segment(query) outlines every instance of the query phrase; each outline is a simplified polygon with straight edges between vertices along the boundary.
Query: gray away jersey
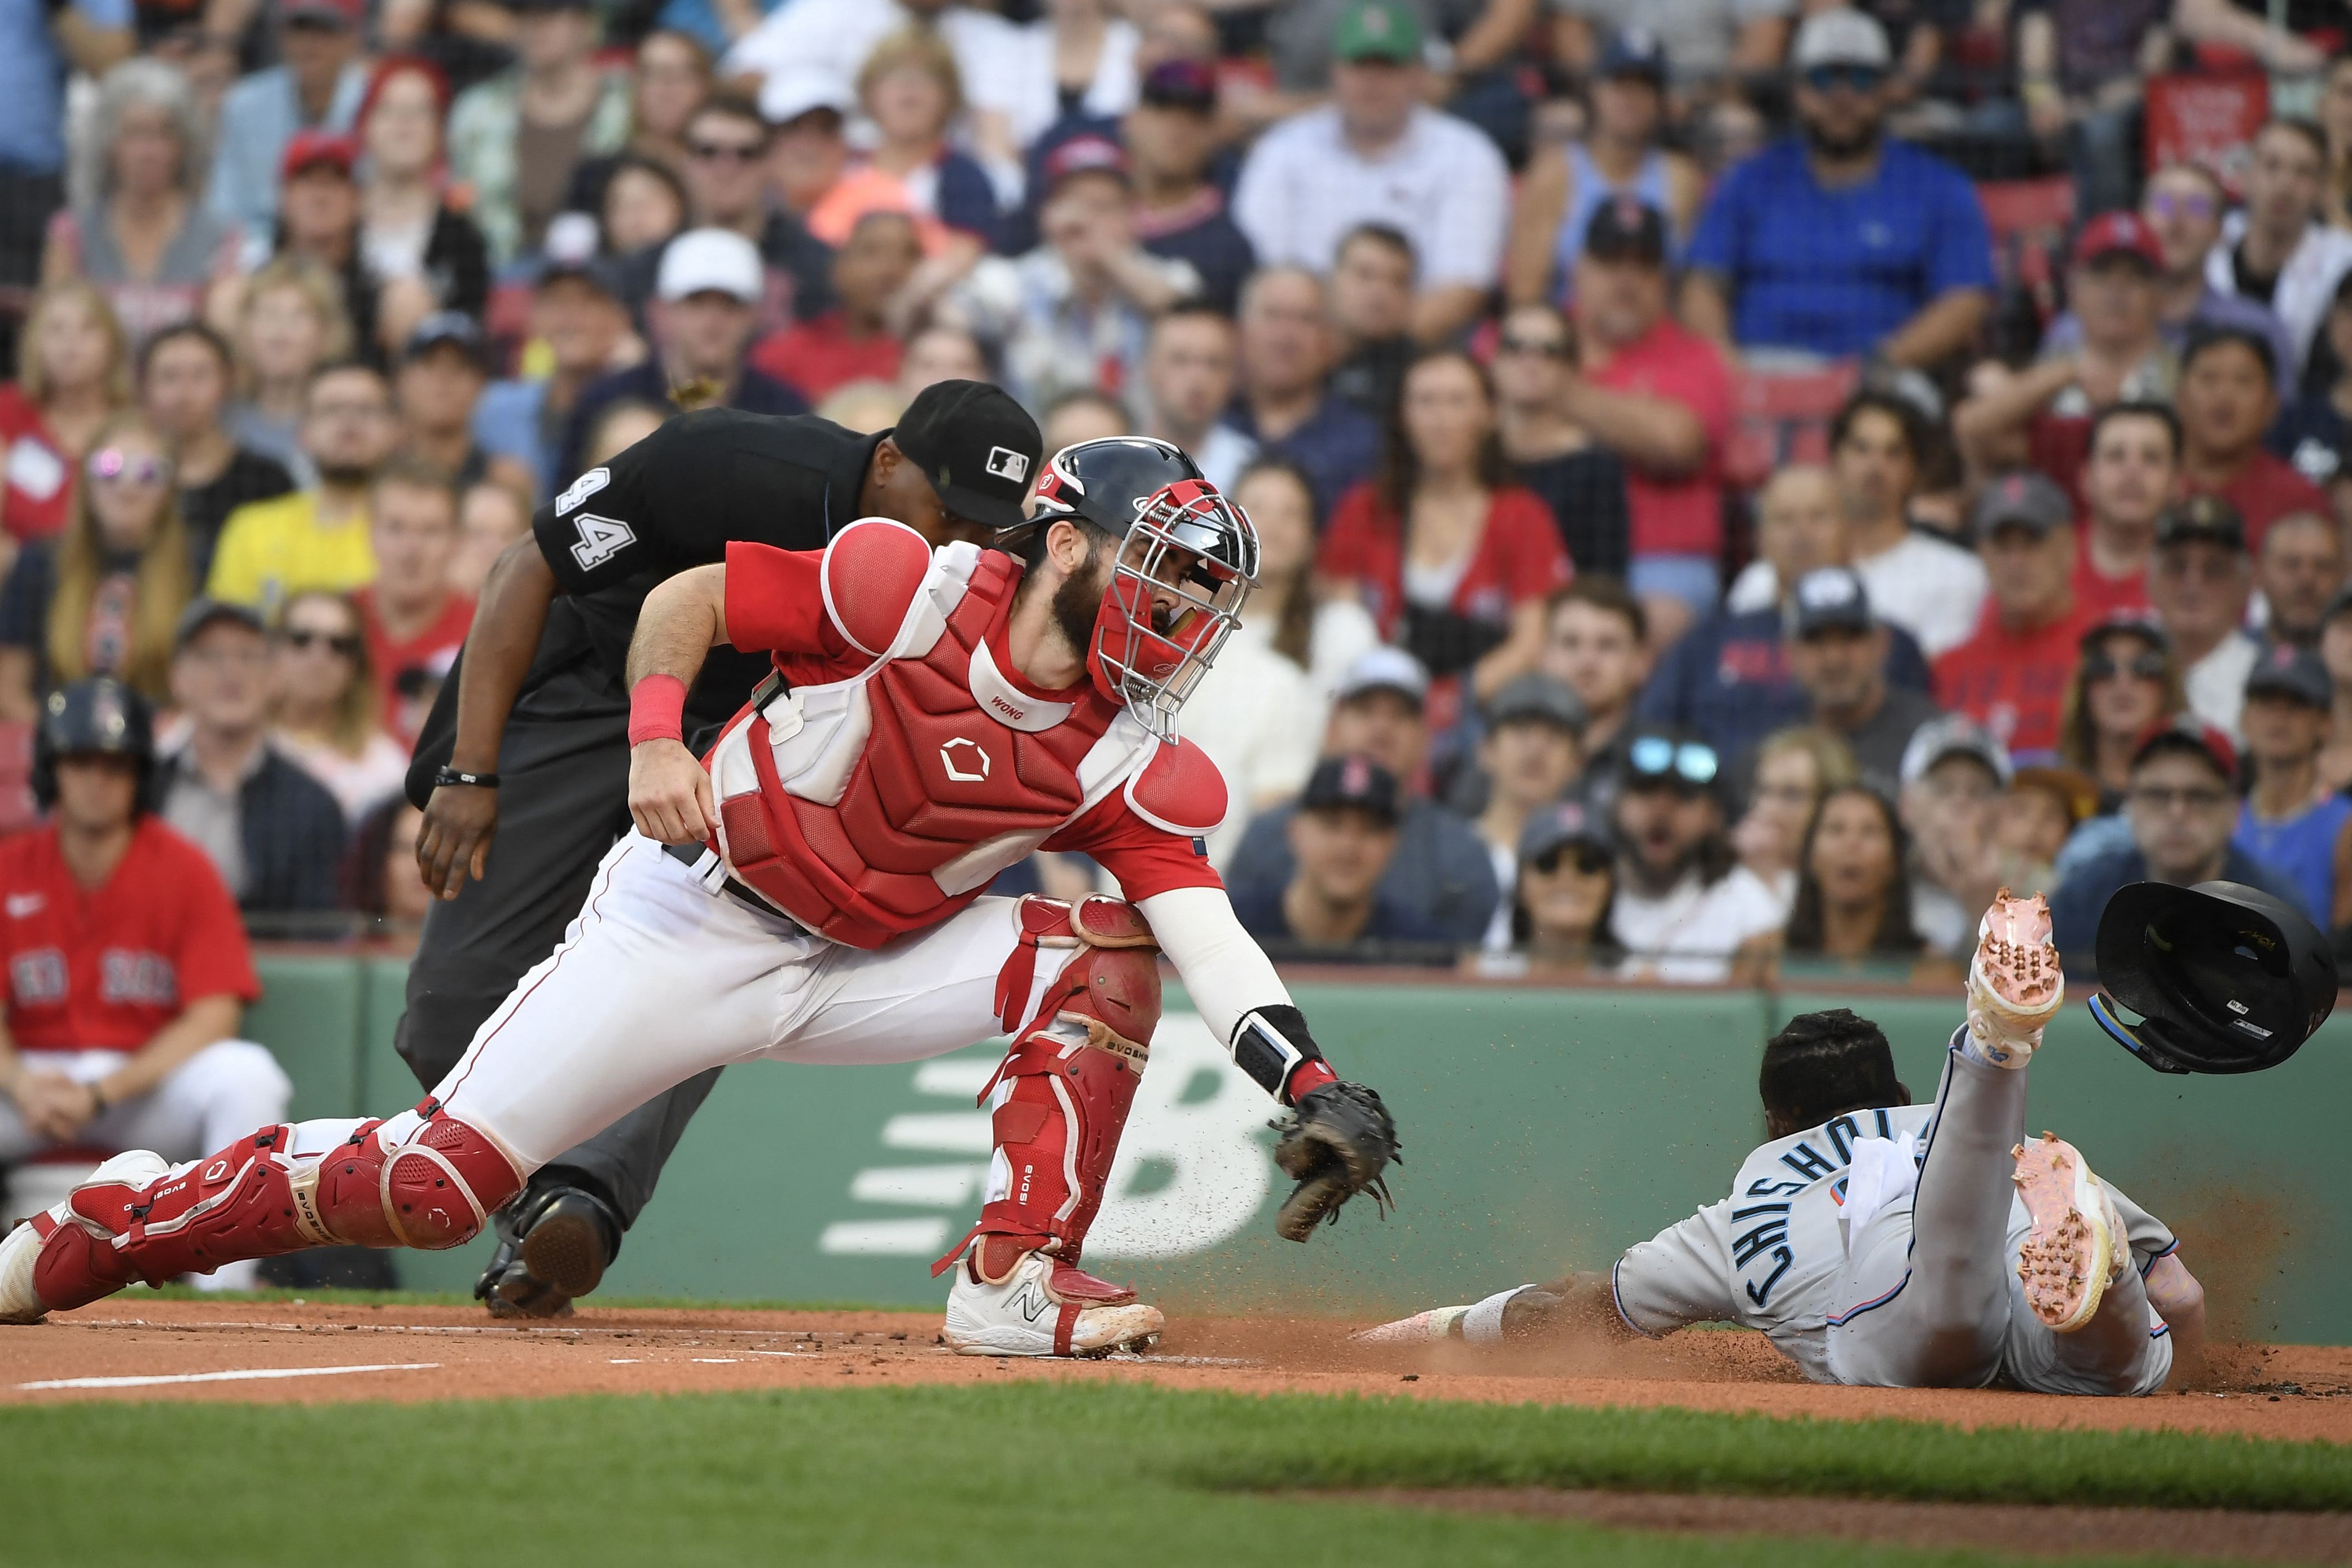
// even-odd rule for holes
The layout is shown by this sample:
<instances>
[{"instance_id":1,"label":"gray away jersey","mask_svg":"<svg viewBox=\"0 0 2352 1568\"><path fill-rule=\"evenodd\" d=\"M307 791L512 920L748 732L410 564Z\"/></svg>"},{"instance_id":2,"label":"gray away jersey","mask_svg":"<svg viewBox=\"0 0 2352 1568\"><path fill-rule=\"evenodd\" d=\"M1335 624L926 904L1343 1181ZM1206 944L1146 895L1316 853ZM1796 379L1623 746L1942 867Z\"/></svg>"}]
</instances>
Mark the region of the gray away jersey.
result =
<instances>
[{"instance_id":1,"label":"gray away jersey","mask_svg":"<svg viewBox=\"0 0 2352 1568\"><path fill-rule=\"evenodd\" d=\"M1613 1291L1620 1314L1633 1329L1652 1338L1698 1322L1726 1322L1760 1330L1814 1382L1835 1382L1826 1364L1827 1321L1843 1304L1834 1300L1848 1260L1841 1220L1855 1145L1866 1137L1916 1141L1934 1115L1934 1104L1857 1112L1753 1150L1739 1169L1732 1195L1625 1251L1612 1270ZM2109 1185L2141 1270L2177 1244L2166 1228ZM2011 1197L2008 1250L2014 1257L2030 1223L2023 1204ZM1887 1214L1909 1213L1908 1195L1888 1206Z\"/></svg>"}]
</instances>

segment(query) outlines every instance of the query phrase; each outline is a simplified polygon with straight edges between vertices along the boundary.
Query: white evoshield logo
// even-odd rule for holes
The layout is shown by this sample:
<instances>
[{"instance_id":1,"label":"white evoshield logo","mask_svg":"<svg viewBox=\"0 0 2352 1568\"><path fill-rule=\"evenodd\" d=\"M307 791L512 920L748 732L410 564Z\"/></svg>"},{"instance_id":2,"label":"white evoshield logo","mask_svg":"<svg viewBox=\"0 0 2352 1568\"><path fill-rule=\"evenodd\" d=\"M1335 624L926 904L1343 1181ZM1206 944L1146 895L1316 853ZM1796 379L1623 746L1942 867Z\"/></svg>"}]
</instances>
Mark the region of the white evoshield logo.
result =
<instances>
[{"instance_id":1,"label":"white evoshield logo","mask_svg":"<svg viewBox=\"0 0 2352 1568\"><path fill-rule=\"evenodd\" d=\"M964 737L954 737L940 747L940 755L948 779L961 782L984 782L990 776L991 759L988 754L976 741ZM969 767L976 767L976 770L967 770Z\"/></svg>"},{"instance_id":2,"label":"white evoshield logo","mask_svg":"<svg viewBox=\"0 0 2352 1568\"><path fill-rule=\"evenodd\" d=\"M984 465L985 469L990 475L1015 483L1025 482L1030 459L1026 455L1001 446L992 446Z\"/></svg>"},{"instance_id":3,"label":"white evoshield logo","mask_svg":"<svg viewBox=\"0 0 2352 1568\"><path fill-rule=\"evenodd\" d=\"M589 497L606 486L610 481L609 468L598 466L580 476L556 500L555 515L560 517L567 515Z\"/></svg>"}]
</instances>

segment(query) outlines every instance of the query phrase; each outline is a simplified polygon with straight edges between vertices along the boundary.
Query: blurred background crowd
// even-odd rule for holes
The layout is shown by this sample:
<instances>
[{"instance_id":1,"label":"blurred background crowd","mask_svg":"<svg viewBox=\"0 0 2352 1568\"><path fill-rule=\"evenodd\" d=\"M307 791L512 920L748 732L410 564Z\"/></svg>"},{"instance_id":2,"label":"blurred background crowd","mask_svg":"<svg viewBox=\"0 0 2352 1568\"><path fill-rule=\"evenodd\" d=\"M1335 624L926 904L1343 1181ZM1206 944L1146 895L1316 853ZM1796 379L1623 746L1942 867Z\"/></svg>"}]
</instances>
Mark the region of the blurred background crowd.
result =
<instances>
[{"instance_id":1,"label":"blurred background crowd","mask_svg":"<svg viewBox=\"0 0 2352 1568\"><path fill-rule=\"evenodd\" d=\"M1704 983L1801 967L1933 976L1961 960L1996 887L2048 892L2071 955L2122 882L2232 877L2289 896L2333 930L2352 920L2352 15L2306 0L0 0L0 830L29 826L28 725L61 683L114 674L162 709L161 815L207 851L257 935L341 933L422 916L403 769L490 566L544 500L697 399L877 431L935 380L995 380L1037 414L1048 446L1134 432L1181 444L1256 521L1265 569L1241 630L1183 717L1230 781L1234 816L1209 843L1245 922L1281 955ZM1099 873L1059 860L1022 875L1064 892Z\"/></svg>"}]
</instances>

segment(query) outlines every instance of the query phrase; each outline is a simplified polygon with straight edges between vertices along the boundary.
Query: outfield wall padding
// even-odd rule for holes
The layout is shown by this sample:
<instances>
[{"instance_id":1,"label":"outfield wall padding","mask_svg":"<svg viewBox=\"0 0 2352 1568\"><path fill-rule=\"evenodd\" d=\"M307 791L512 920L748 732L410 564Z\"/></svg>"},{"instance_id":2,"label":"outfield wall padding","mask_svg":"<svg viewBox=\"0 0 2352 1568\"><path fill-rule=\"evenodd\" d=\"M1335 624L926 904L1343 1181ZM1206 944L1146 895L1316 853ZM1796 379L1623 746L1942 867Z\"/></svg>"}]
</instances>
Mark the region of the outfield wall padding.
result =
<instances>
[{"instance_id":1,"label":"outfield wall padding","mask_svg":"<svg viewBox=\"0 0 2352 1568\"><path fill-rule=\"evenodd\" d=\"M1398 1120L1406 1161L1391 1182L1400 1207L1382 1222L1365 1201L1304 1246L1280 1241L1270 1227L1285 1183L1269 1160L1271 1104L1228 1061L1174 987L1088 1260L1179 1310L1272 1308L1367 1314L1475 1298L1511 1282L1606 1265L1622 1247L1723 1195L1742 1156L1762 1134L1755 1077L1762 1042L1786 1016L1822 1006L1852 1006L1885 1027L1909 1086L1929 1096L1959 1003L1906 994L1496 987L1317 977L1294 988L1340 1070L1379 1086ZM757 1064L730 1069L688 1133L656 1197L606 1280L608 1293L715 1299L937 1303L929 1263L976 1217L988 1155L987 1120L971 1101L1000 1052L983 1045L926 1063L867 1069ZM2351 1341L2352 1236L2330 1198L2352 1186L2352 1142L2336 1123L2352 1096L2352 1019L2334 1019L2295 1059L2272 1072L2238 1079L2159 1077L2128 1058L2071 1004L2034 1068L2030 1128L2051 1127L2078 1143L2096 1167L2178 1228L2230 1331L2304 1343ZM276 1051L298 1082L296 1114L381 1113L415 1103L420 1091L392 1047L405 971L396 957L268 954L248 1031ZM469 1288L488 1243L449 1254L403 1254L403 1282L427 1290Z\"/></svg>"}]
</instances>

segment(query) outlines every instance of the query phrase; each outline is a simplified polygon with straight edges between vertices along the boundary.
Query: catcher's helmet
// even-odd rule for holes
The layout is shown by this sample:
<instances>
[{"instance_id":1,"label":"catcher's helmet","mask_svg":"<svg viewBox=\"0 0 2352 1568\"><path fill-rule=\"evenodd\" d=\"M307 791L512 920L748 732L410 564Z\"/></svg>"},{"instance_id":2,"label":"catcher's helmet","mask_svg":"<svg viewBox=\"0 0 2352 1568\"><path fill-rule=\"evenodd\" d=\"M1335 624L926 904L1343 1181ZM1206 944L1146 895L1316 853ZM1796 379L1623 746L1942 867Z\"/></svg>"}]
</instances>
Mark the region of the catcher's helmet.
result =
<instances>
[{"instance_id":1,"label":"catcher's helmet","mask_svg":"<svg viewBox=\"0 0 2352 1568\"><path fill-rule=\"evenodd\" d=\"M1035 516L998 532L997 544L1015 549L1035 530L1060 517L1080 517L1114 535L1124 537L1150 498L1169 486L1185 480L1202 480L1205 476L1192 459L1175 444L1150 437L1128 436L1087 441L1065 447L1050 458L1037 486Z\"/></svg>"},{"instance_id":2,"label":"catcher's helmet","mask_svg":"<svg viewBox=\"0 0 2352 1568\"><path fill-rule=\"evenodd\" d=\"M111 677L99 676L77 681L49 694L45 702L36 734L31 784L37 800L45 811L54 807L58 794L56 767L62 757L97 753L129 756L138 764L140 779L138 810L154 810L155 773L152 712L145 699L132 688Z\"/></svg>"},{"instance_id":3,"label":"catcher's helmet","mask_svg":"<svg viewBox=\"0 0 2352 1568\"><path fill-rule=\"evenodd\" d=\"M2147 882L2124 886L2109 898L2095 939L2101 991L2088 1004L2095 1019L2108 1034L2156 1071L2175 1073L2239 1073L2265 1070L2289 1058L2330 1015L2337 992L2337 976L2329 940L2303 913L2277 898L2244 884L2214 880L2189 888Z\"/></svg>"}]
</instances>

